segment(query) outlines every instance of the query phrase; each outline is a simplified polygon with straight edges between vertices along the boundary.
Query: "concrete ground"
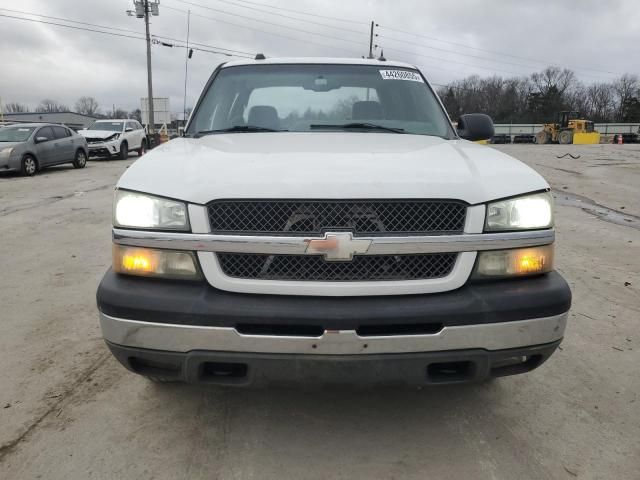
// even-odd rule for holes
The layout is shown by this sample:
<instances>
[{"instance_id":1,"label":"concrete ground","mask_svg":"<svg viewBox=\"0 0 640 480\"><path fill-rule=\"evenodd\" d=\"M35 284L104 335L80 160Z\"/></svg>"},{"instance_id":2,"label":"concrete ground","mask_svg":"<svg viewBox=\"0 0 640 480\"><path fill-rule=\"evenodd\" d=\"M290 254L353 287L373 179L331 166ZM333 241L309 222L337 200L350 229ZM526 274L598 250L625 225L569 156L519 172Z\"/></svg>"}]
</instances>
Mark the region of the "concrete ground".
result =
<instances>
[{"instance_id":1,"label":"concrete ground","mask_svg":"<svg viewBox=\"0 0 640 480\"><path fill-rule=\"evenodd\" d=\"M547 177L557 196L557 266L573 288L574 302L565 341L549 362L530 374L500 379L487 384L407 391L356 391L238 390L175 385L155 385L124 370L110 355L100 337L94 296L97 284L110 261L110 229L112 185L132 161L91 161L83 171L60 166L30 179L0 174L0 479L198 479L359 479L638 479L640 467L640 145L564 146L509 145L498 148L523 160ZM581 158L555 158L567 152Z\"/></svg>"}]
</instances>

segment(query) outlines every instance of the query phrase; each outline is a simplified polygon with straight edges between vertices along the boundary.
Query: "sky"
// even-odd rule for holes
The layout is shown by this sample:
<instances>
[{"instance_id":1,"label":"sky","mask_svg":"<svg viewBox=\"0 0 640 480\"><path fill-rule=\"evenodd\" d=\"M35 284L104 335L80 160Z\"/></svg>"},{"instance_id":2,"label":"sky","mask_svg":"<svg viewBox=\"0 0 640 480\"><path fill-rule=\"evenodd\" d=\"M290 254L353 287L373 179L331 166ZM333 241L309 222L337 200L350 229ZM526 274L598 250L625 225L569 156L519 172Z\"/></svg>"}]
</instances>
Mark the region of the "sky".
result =
<instances>
[{"instance_id":1,"label":"sky","mask_svg":"<svg viewBox=\"0 0 640 480\"><path fill-rule=\"evenodd\" d=\"M240 55L304 56L358 57L368 54L370 21L376 21L374 43L377 56L383 49L385 58L408 62L418 66L432 83L440 85L471 75L525 76L550 64L573 69L580 80L587 84L612 80L624 73L640 73L640 6L638 0L583 0L577 3L563 0L383 0L161 0L159 17L152 17L151 33L174 45L185 45L187 34L187 10L191 10L190 39L198 49L188 61L187 106L194 104L212 71L222 62L237 59L210 52L223 50ZM94 96L103 112L114 107L129 110L139 108L141 98L147 95L146 59L143 21L125 13L134 6L132 0L0 0L0 98L2 102L20 102L34 109L42 99L49 98L72 107L81 95ZM152 45L154 97L169 97L172 112L182 112L185 74L185 48ZM116 33L123 37L10 18L17 17Z\"/></svg>"}]
</instances>

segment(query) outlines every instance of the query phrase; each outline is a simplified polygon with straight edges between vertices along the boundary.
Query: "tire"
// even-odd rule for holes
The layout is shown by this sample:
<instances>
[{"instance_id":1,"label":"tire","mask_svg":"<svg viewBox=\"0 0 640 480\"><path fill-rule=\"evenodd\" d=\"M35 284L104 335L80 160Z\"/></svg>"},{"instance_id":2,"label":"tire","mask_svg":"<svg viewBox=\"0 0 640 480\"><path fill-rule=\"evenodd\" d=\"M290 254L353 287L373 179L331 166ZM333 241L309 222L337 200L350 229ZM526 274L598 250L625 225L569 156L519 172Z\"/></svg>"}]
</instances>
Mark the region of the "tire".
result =
<instances>
[{"instance_id":1,"label":"tire","mask_svg":"<svg viewBox=\"0 0 640 480\"><path fill-rule=\"evenodd\" d=\"M564 130L559 133L558 137L558 141L559 143L565 145L574 143L573 142L573 132L570 130Z\"/></svg>"},{"instance_id":2,"label":"tire","mask_svg":"<svg viewBox=\"0 0 640 480\"><path fill-rule=\"evenodd\" d=\"M87 160L87 156L85 152L81 149L79 149L76 153L75 158L73 162L73 167L77 169L85 168Z\"/></svg>"},{"instance_id":3,"label":"tire","mask_svg":"<svg viewBox=\"0 0 640 480\"><path fill-rule=\"evenodd\" d=\"M125 141L123 141L120 146L120 151L118 157L118 158L122 160L126 160L128 157L128 143Z\"/></svg>"},{"instance_id":4,"label":"tire","mask_svg":"<svg viewBox=\"0 0 640 480\"><path fill-rule=\"evenodd\" d=\"M538 144L545 144L549 143L550 138L548 132L544 131L541 131L536 134L535 141Z\"/></svg>"},{"instance_id":5,"label":"tire","mask_svg":"<svg viewBox=\"0 0 640 480\"><path fill-rule=\"evenodd\" d=\"M139 149L137 149L137 153L139 157L143 155L146 151L146 140L143 139L141 143L141 145Z\"/></svg>"},{"instance_id":6,"label":"tire","mask_svg":"<svg viewBox=\"0 0 640 480\"><path fill-rule=\"evenodd\" d=\"M21 171L22 175L27 176L33 176L37 172L38 168L37 160L31 155L25 155L22 160L21 165Z\"/></svg>"}]
</instances>

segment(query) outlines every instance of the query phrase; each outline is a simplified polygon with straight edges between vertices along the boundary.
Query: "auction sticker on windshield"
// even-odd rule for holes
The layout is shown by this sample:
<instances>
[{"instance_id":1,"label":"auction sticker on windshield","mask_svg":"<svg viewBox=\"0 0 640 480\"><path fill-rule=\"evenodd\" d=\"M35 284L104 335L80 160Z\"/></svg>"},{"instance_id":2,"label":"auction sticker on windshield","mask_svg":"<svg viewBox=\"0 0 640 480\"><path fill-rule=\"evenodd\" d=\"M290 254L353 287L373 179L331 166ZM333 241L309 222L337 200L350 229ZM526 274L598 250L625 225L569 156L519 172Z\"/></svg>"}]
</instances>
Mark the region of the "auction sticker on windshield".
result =
<instances>
[{"instance_id":1,"label":"auction sticker on windshield","mask_svg":"<svg viewBox=\"0 0 640 480\"><path fill-rule=\"evenodd\" d=\"M409 81L424 82L422 77L418 73L410 71L404 70L380 70L379 72L384 80L404 80Z\"/></svg>"}]
</instances>

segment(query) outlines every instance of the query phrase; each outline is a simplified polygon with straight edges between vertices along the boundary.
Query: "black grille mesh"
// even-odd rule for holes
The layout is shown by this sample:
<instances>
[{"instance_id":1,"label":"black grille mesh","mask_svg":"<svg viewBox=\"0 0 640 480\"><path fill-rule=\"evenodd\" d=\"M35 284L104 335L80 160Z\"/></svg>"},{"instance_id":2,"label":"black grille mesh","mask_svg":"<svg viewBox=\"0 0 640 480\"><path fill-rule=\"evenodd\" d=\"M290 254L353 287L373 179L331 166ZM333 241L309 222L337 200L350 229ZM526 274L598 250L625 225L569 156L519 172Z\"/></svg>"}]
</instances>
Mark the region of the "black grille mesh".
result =
<instances>
[{"instance_id":1,"label":"black grille mesh","mask_svg":"<svg viewBox=\"0 0 640 480\"><path fill-rule=\"evenodd\" d=\"M333 230L350 230L354 235L407 234L462 233L464 226L466 211L466 206L463 202L431 200L342 200L333 201L315 200L307 201L287 200L233 201L224 200L213 202L207 206L212 233L263 234L311 235Z\"/></svg>"},{"instance_id":2,"label":"black grille mesh","mask_svg":"<svg viewBox=\"0 0 640 480\"><path fill-rule=\"evenodd\" d=\"M354 256L352 261L344 262L325 261L322 256L310 255L278 255L226 253L217 254L223 272L230 277L246 279L309 281L364 281L433 279L443 277L450 273L455 263L457 253L402 255L372 255Z\"/></svg>"}]
</instances>

